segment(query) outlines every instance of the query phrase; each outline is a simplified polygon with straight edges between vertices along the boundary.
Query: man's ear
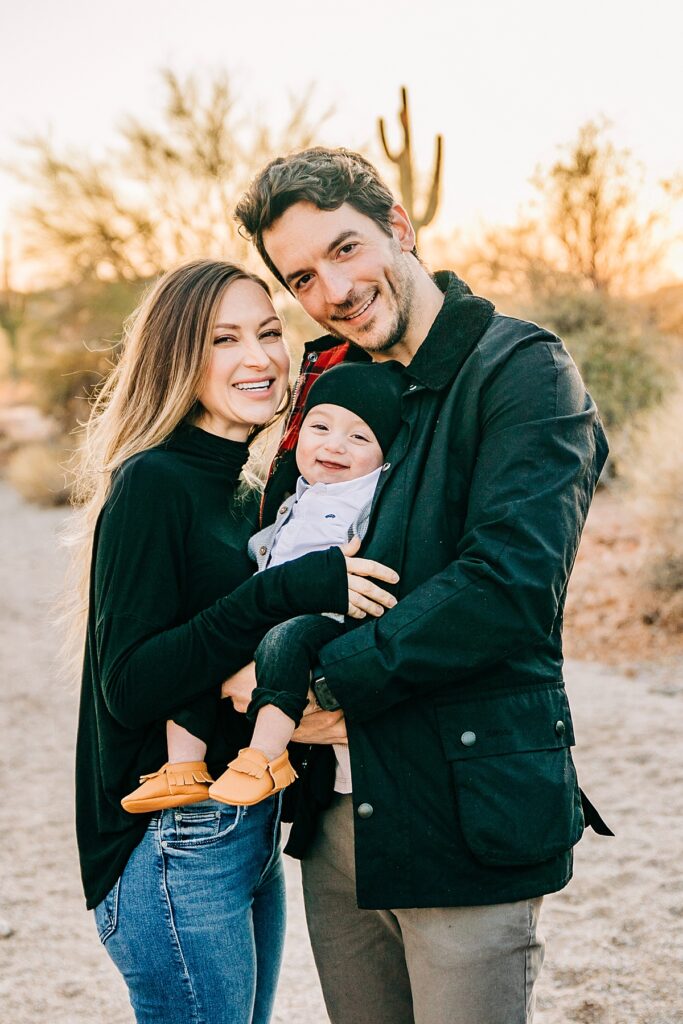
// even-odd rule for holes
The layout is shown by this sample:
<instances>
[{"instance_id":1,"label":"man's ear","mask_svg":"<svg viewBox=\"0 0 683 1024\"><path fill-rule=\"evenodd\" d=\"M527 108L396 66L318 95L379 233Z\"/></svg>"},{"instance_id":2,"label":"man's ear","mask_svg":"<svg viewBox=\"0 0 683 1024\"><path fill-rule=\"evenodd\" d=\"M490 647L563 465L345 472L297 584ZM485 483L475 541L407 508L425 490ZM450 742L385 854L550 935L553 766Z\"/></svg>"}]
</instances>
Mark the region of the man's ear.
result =
<instances>
[{"instance_id":1,"label":"man's ear","mask_svg":"<svg viewBox=\"0 0 683 1024\"><path fill-rule=\"evenodd\" d=\"M402 250L406 252L410 252L414 249L416 242L415 232L409 217L404 207L397 203L392 206L389 214L389 218L392 231Z\"/></svg>"}]
</instances>

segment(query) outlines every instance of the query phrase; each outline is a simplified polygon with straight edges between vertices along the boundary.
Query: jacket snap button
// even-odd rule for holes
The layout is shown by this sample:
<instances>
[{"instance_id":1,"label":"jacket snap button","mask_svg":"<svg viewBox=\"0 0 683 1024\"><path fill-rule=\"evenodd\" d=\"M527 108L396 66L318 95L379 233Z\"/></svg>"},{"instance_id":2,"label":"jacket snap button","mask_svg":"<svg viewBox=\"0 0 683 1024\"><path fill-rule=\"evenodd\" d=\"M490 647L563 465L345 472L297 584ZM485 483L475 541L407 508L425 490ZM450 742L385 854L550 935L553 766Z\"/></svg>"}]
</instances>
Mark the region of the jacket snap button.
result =
<instances>
[{"instance_id":1,"label":"jacket snap button","mask_svg":"<svg viewBox=\"0 0 683 1024\"><path fill-rule=\"evenodd\" d=\"M465 746L469 747L474 745L477 739L476 734L472 731L465 731L461 736L461 743Z\"/></svg>"},{"instance_id":2,"label":"jacket snap button","mask_svg":"<svg viewBox=\"0 0 683 1024\"><path fill-rule=\"evenodd\" d=\"M279 510L279 514L285 514L287 510L287 506L286 505L282 505Z\"/></svg>"},{"instance_id":3,"label":"jacket snap button","mask_svg":"<svg viewBox=\"0 0 683 1024\"><path fill-rule=\"evenodd\" d=\"M372 805L364 802L359 805L357 811L359 817L365 819L371 817L374 812L374 809Z\"/></svg>"},{"instance_id":4,"label":"jacket snap button","mask_svg":"<svg viewBox=\"0 0 683 1024\"><path fill-rule=\"evenodd\" d=\"M264 545L259 548L259 554L262 556L266 554L267 552L267 547Z\"/></svg>"},{"instance_id":5,"label":"jacket snap button","mask_svg":"<svg viewBox=\"0 0 683 1024\"><path fill-rule=\"evenodd\" d=\"M564 736L566 729L565 724L562 720L558 720L555 725L555 731L558 736Z\"/></svg>"},{"instance_id":6,"label":"jacket snap button","mask_svg":"<svg viewBox=\"0 0 683 1024\"><path fill-rule=\"evenodd\" d=\"M382 467L382 471L386 471L390 468L391 464L390 462L385 462Z\"/></svg>"},{"instance_id":7,"label":"jacket snap button","mask_svg":"<svg viewBox=\"0 0 683 1024\"><path fill-rule=\"evenodd\" d=\"M411 392L417 389L417 385L415 384L411 384L408 389L408 391L412 391Z\"/></svg>"}]
</instances>

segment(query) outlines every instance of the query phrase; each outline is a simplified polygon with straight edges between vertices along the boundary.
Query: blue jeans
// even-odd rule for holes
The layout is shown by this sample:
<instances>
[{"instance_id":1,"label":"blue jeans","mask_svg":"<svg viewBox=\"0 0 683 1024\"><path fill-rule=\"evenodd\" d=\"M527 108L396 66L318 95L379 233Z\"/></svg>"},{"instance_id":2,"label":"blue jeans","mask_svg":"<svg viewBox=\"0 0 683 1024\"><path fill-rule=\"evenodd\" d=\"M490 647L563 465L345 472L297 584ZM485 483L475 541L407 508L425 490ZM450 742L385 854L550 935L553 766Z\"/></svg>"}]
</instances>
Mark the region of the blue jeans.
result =
<instances>
[{"instance_id":1,"label":"blue jeans","mask_svg":"<svg viewBox=\"0 0 683 1024\"><path fill-rule=\"evenodd\" d=\"M156 813L139 845L135 848L119 880L94 912L99 937L127 984L137 1022L160 1024L267 1024L271 1015L284 944L285 916L284 878L279 847L280 795L249 808L236 808L211 801Z\"/></svg>"}]
</instances>

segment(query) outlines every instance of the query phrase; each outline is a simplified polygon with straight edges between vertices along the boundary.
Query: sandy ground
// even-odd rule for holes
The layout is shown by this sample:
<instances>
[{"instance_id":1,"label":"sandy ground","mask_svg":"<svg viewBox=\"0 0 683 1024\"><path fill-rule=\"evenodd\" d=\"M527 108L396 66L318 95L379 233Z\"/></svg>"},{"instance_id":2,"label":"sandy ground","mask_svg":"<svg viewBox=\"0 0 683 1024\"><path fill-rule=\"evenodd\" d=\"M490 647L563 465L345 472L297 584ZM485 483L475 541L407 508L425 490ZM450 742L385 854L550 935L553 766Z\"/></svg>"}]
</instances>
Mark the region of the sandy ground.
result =
<instances>
[{"instance_id":1,"label":"sandy ground","mask_svg":"<svg viewBox=\"0 0 683 1024\"><path fill-rule=\"evenodd\" d=\"M576 1022L614 1024L683 1024L683 744L683 662L675 657L655 668L622 671L593 662L571 661L566 672L578 739L576 760L584 787L618 834L613 840L587 834L577 849L575 878L564 892L546 898L542 922L547 945L546 963L538 989L537 1024ZM54 535L65 513L28 507L5 485L0 483L0 611L2 775L5 784L0 813L0 915L14 931L0 940L0 1019L17 1024L129 1024L133 1020L124 985L100 945L81 896L74 842L71 777L77 696L53 684L51 663L54 639L46 620L46 605L59 580L62 561ZM323 1024L326 1019L306 935L298 889L298 865L288 860L290 919L285 963L274 1021L292 1024Z\"/></svg>"}]
</instances>

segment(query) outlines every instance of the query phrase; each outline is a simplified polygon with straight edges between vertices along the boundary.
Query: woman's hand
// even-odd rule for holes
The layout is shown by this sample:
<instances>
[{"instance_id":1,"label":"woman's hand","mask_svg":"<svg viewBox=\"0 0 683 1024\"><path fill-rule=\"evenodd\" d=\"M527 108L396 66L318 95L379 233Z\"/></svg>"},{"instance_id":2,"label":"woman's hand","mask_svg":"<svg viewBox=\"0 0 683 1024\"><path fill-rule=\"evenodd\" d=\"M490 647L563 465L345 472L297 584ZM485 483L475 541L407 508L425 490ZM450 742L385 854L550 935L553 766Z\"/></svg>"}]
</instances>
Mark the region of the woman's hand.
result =
<instances>
[{"instance_id":1,"label":"woman's hand","mask_svg":"<svg viewBox=\"0 0 683 1024\"><path fill-rule=\"evenodd\" d=\"M255 673L255 663L252 661L222 683L221 697L231 699L235 710L241 713L245 713L251 700L251 695L257 684Z\"/></svg>"},{"instance_id":2,"label":"woman's hand","mask_svg":"<svg viewBox=\"0 0 683 1024\"><path fill-rule=\"evenodd\" d=\"M305 713L299 725L293 734L292 740L296 742L319 745L336 744L347 744L347 732L343 712L339 710L331 711L318 710Z\"/></svg>"},{"instance_id":3,"label":"woman's hand","mask_svg":"<svg viewBox=\"0 0 683 1024\"><path fill-rule=\"evenodd\" d=\"M390 583L397 583L400 577L394 570L378 562L363 558L354 557L361 546L361 540L356 537L340 548L346 559L348 579L349 605L347 613L350 617L358 619L364 618L368 614L377 617L381 616L386 608L393 608L397 602L395 597L366 578L370 577Z\"/></svg>"}]
</instances>

